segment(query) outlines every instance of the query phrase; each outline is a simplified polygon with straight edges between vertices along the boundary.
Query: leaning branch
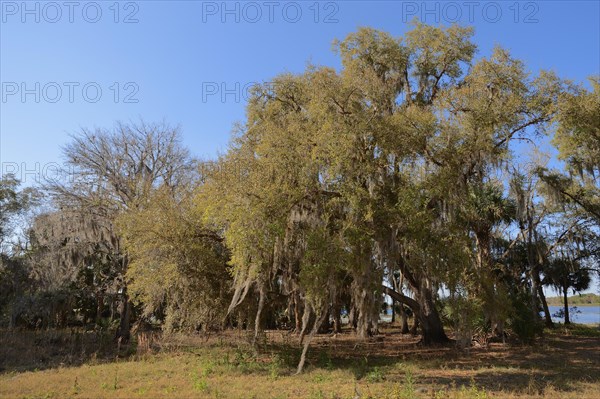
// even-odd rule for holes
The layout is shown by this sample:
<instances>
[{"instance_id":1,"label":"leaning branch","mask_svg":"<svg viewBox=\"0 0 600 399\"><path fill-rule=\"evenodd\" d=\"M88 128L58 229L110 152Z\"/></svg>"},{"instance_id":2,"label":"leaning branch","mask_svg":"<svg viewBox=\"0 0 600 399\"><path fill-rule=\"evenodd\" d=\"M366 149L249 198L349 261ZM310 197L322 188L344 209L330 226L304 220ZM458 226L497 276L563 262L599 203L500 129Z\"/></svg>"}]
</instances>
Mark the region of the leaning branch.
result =
<instances>
[{"instance_id":1,"label":"leaning branch","mask_svg":"<svg viewBox=\"0 0 600 399\"><path fill-rule=\"evenodd\" d=\"M391 288L382 284L383 292L389 296L394 300L403 304L409 307L415 314L420 315L420 307L419 303L415 300L398 292Z\"/></svg>"}]
</instances>

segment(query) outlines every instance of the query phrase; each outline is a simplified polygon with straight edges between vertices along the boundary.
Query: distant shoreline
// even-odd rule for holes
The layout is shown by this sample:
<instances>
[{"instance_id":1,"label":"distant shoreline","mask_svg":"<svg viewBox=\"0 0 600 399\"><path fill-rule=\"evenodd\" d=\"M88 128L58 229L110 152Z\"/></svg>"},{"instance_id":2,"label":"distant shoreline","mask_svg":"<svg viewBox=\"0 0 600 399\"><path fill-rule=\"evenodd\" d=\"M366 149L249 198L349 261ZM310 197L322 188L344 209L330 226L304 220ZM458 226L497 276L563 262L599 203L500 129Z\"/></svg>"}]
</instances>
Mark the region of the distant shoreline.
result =
<instances>
[{"instance_id":1,"label":"distant shoreline","mask_svg":"<svg viewBox=\"0 0 600 399\"><path fill-rule=\"evenodd\" d=\"M600 306L600 296L592 293L587 294L582 294L568 297L569 306ZM546 299L549 306L564 306L564 300L562 296L556 296L554 297L547 297Z\"/></svg>"}]
</instances>

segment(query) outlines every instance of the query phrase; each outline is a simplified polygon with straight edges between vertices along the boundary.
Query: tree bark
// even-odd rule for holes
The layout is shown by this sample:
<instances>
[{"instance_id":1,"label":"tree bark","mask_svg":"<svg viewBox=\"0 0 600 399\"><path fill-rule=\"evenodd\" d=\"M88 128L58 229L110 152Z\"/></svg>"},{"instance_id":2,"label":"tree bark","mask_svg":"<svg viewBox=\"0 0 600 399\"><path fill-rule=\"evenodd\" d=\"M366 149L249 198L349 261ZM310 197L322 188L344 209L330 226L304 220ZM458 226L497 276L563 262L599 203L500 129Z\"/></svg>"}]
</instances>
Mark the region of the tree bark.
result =
<instances>
[{"instance_id":1,"label":"tree bark","mask_svg":"<svg viewBox=\"0 0 600 399\"><path fill-rule=\"evenodd\" d=\"M301 356L298 366L296 374L300 374L302 372L305 362L308 349L311 342L324 320L327 313L326 311L321 310L321 312L315 319L313 327L307 339L304 344L303 350Z\"/></svg>"},{"instance_id":2,"label":"tree bark","mask_svg":"<svg viewBox=\"0 0 600 399\"><path fill-rule=\"evenodd\" d=\"M353 295L356 312L355 316L356 318L356 333L358 338L362 340L367 339L370 335L371 331L370 330L372 316L373 296L371 292L369 292L369 282L365 272L354 276L354 280L352 284L352 295Z\"/></svg>"},{"instance_id":3,"label":"tree bark","mask_svg":"<svg viewBox=\"0 0 600 399\"><path fill-rule=\"evenodd\" d=\"M533 320L536 322L540 319L538 303L539 290L541 287L541 283L539 275L539 266L540 260L535 248L534 244L538 238L534 228L533 216L528 216L528 224L530 227L528 231L528 252L527 252L530 269L531 287L531 303Z\"/></svg>"},{"instance_id":4,"label":"tree bark","mask_svg":"<svg viewBox=\"0 0 600 399\"><path fill-rule=\"evenodd\" d=\"M116 334L116 339L121 343L125 343L129 342L130 338L130 321L131 305L127 291L127 287L125 286L122 293L122 298L119 311L120 315L120 320L119 327Z\"/></svg>"},{"instance_id":5,"label":"tree bark","mask_svg":"<svg viewBox=\"0 0 600 399\"><path fill-rule=\"evenodd\" d=\"M426 292L420 295L420 303L422 307L419 320L421 325L423 336L423 344L447 343L449 340L445 333L441 319L431 297L431 292Z\"/></svg>"},{"instance_id":6,"label":"tree bark","mask_svg":"<svg viewBox=\"0 0 600 399\"><path fill-rule=\"evenodd\" d=\"M403 295L386 286L383 286L383 292L401 303L410 307L415 316L415 320L418 319L422 328L423 334L423 343L427 344L444 343L448 342L449 340L444 331L441 319L433 301L433 296L431 292L427 287L425 281L421 286L418 297L418 301Z\"/></svg>"},{"instance_id":7,"label":"tree bark","mask_svg":"<svg viewBox=\"0 0 600 399\"><path fill-rule=\"evenodd\" d=\"M259 302L254 324L254 336L252 346L256 346L261 327L261 317L262 311L264 307L265 297L265 289L264 284L261 284L259 290Z\"/></svg>"},{"instance_id":8,"label":"tree bark","mask_svg":"<svg viewBox=\"0 0 600 399\"><path fill-rule=\"evenodd\" d=\"M300 300L299 295L295 290L293 296L294 297L293 302L294 300L294 310L295 328L295 332L299 334L302 329L302 317L300 307Z\"/></svg>"},{"instance_id":9,"label":"tree bark","mask_svg":"<svg viewBox=\"0 0 600 399\"><path fill-rule=\"evenodd\" d=\"M304 311L302 319L302 327L300 332L300 336L299 338L300 344L302 344L305 336L306 330L308 327L309 322L311 317L311 313L312 313L310 304L306 301L305 302Z\"/></svg>"},{"instance_id":10,"label":"tree bark","mask_svg":"<svg viewBox=\"0 0 600 399\"><path fill-rule=\"evenodd\" d=\"M569 310L568 305L568 289L567 287L563 287L564 307L564 323L565 325L570 324Z\"/></svg>"},{"instance_id":11,"label":"tree bark","mask_svg":"<svg viewBox=\"0 0 600 399\"><path fill-rule=\"evenodd\" d=\"M539 297L542 304L543 310L544 311L545 323L546 327L550 328L554 328L554 324L551 318L551 316L549 308L544 294L541 285L538 288Z\"/></svg>"},{"instance_id":12,"label":"tree bark","mask_svg":"<svg viewBox=\"0 0 600 399\"><path fill-rule=\"evenodd\" d=\"M403 304L400 309L401 321L401 333L406 335L409 331L408 320L408 316Z\"/></svg>"},{"instance_id":13,"label":"tree bark","mask_svg":"<svg viewBox=\"0 0 600 399\"><path fill-rule=\"evenodd\" d=\"M408 320L408 316L405 308L403 304L400 304L401 327L401 333L406 335L409 331ZM393 280L395 284L394 289L398 292L402 292L402 288L404 287L404 274L401 273L399 283L394 276ZM393 310L393 311L395 315L395 310ZM395 304L395 301L392 302Z\"/></svg>"},{"instance_id":14,"label":"tree bark","mask_svg":"<svg viewBox=\"0 0 600 399\"><path fill-rule=\"evenodd\" d=\"M334 334L341 333L341 313L339 297L336 295L333 299L333 304L331 312L332 312L333 324L333 332Z\"/></svg>"},{"instance_id":15,"label":"tree bark","mask_svg":"<svg viewBox=\"0 0 600 399\"><path fill-rule=\"evenodd\" d=\"M419 318L415 316L414 319L413 324L410 330L410 332L413 336L416 335L417 335L417 333L419 325Z\"/></svg>"},{"instance_id":16,"label":"tree bark","mask_svg":"<svg viewBox=\"0 0 600 399\"><path fill-rule=\"evenodd\" d=\"M102 317L103 312L104 314L104 296L102 292L98 292L96 298L97 302L96 319L95 321L97 325L100 324Z\"/></svg>"},{"instance_id":17,"label":"tree bark","mask_svg":"<svg viewBox=\"0 0 600 399\"><path fill-rule=\"evenodd\" d=\"M394 298L392 298L391 309L391 320L392 326L395 322L396 320L396 313L395 309L396 305L396 302ZM392 272L391 277L391 279L393 283L393 289L397 292L401 292L401 288L399 288L399 286L398 282L394 274ZM402 287L402 283L401 281L400 286L401 287ZM403 277L400 278L403 279Z\"/></svg>"},{"instance_id":18,"label":"tree bark","mask_svg":"<svg viewBox=\"0 0 600 399\"><path fill-rule=\"evenodd\" d=\"M350 327L355 330L357 326L356 315L356 309L354 305L352 304L349 314L348 313L349 323Z\"/></svg>"}]
</instances>

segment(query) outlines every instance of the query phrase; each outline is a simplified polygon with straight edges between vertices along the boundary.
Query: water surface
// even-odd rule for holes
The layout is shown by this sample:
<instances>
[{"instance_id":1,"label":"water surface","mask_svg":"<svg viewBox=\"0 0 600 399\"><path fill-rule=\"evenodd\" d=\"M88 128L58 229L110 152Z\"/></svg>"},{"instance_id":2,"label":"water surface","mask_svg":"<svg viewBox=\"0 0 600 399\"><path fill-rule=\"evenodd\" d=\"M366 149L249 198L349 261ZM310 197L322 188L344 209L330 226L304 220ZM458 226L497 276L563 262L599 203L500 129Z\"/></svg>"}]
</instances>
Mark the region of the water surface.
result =
<instances>
[{"instance_id":1,"label":"water surface","mask_svg":"<svg viewBox=\"0 0 600 399\"><path fill-rule=\"evenodd\" d=\"M575 323L586 324L600 324L600 306L577 306L576 312L572 311L571 305L569 308L570 312L569 314L571 322ZM556 313L560 311L564 307L556 306L549 306L550 311L552 318L555 322L564 322L564 318L560 318L555 316Z\"/></svg>"}]
</instances>

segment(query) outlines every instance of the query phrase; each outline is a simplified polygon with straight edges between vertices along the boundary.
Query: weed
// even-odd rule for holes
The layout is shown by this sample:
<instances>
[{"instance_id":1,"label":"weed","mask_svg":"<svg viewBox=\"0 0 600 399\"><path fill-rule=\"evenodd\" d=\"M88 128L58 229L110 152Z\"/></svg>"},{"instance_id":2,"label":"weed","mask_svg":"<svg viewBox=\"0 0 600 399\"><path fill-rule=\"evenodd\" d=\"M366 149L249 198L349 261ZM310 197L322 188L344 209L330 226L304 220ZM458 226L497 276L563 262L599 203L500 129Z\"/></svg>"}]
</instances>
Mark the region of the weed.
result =
<instances>
[{"instance_id":1,"label":"weed","mask_svg":"<svg viewBox=\"0 0 600 399\"><path fill-rule=\"evenodd\" d=\"M381 382L385 379L384 375L379 367L375 367L374 369L367 373L366 378L367 382L374 383Z\"/></svg>"},{"instance_id":2,"label":"weed","mask_svg":"<svg viewBox=\"0 0 600 399\"><path fill-rule=\"evenodd\" d=\"M313 382L318 383L322 383L328 381L330 378L326 375L322 373L319 373L315 375L313 379Z\"/></svg>"},{"instance_id":3,"label":"weed","mask_svg":"<svg viewBox=\"0 0 600 399\"><path fill-rule=\"evenodd\" d=\"M271 358L271 362L269 364L269 375L270 379L275 380L281 375L281 370L284 366L284 362L278 354L274 354Z\"/></svg>"},{"instance_id":4,"label":"weed","mask_svg":"<svg viewBox=\"0 0 600 399\"><path fill-rule=\"evenodd\" d=\"M405 380L399 397L402 399L412 399L417 398L417 395L416 390L414 384L414 380L411 372L407 372L405 376Z\"/></svg>"},{"instance_id":5,"label":"weed","mask_svg":"<svg viewBox=\"0 0 600 399\"><path fill-rule=\"evenodd\" d=\"M81 392L81 388L78 381L78 377L76 376L74 381L73 390L73 394L77 394Z\"/></svg>"},{"instance_id":6,"label":"weed","mask_svg":"<svg viewBox=\"0 0 600 399\"><path fill-rule=\"evenodd\" d=\"M116 366L115 369L113 383L113 390L117 390L118 388L118 369Z\"/></svg>"},{"instance_id":7,"label":"weed","mask_svg":"<svg viewBox=\"0 0 600 399\"><path fill-rule=\"evenodd\" d=\"M469 387L462 386L460 390L460 394L462 398L469 399L487 399L488 395L484 388L478 388L473 378L472 377Z\"/></svg>"},{"instance_id":8,"label":"weed","mask_svg":"<svg viewBox=\"0 0 600 399\"><path fill-rule=\"evenodd\" d=\"M207 377L213 373L214 371L214 365L210 360L204 367L202 371L202 375L203 377Z\"/></svg>"},{"instance_id":9,"label":"weed","mask_svg":"<svg viewBox=\"0 0 600 399\"><path fill-rule=\"evenodd\" d=\"M325 368L328 370L332 370L333 368L333 364L331 356L325 351L320 351L317 363L320 367Z\"/></svg>"},{"instance_id":10,"label":"weed","mask_svg":"<svg viewBox=\"0 0 600 399\"><path fill-rule=\"evenodd\" d=\"M192 377L192 386L195 391L204 392L206 392L205 393L209 391L209 387L208 382L205 376L200 376L196 373L194 373Z\"/></svg>"}]
</instances>

